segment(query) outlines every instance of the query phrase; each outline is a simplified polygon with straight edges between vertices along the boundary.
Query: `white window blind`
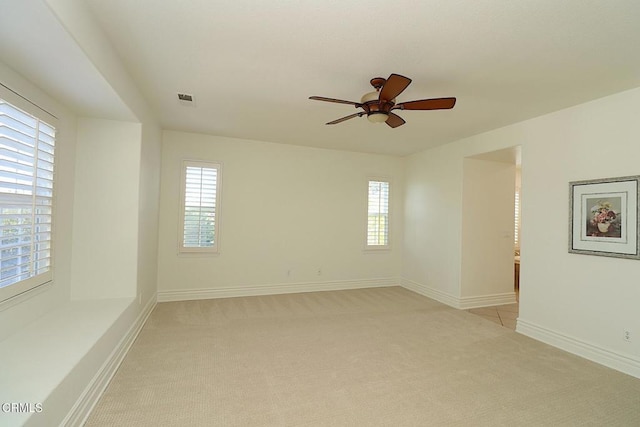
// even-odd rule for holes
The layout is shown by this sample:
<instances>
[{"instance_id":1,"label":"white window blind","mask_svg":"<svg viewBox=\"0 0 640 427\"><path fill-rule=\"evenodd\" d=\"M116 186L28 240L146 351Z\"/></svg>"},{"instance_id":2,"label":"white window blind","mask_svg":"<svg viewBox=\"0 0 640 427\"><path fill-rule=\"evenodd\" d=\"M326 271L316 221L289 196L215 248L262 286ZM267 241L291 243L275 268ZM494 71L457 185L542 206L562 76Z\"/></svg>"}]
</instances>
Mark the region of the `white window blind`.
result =
<instances>
[{"instance_id":1,"label":"white window blind","mask_svg":"<svg viewBox=\"0 0 640 427\"><path fill-rule=\"evenodd\" d=\"M389 182L380 180L369 180L368 185L368 211L367 234L367 247L370 248L378 247L383 248L388 247L389 241Z\"/></svg>"},{"instance_id":2,"label":"white window blind","mask_svg":"<svg viewBox=\"0 0 640 427\"><path fill-rule=\"evenodd\" d=\"M183 181L182 226L180 249L185 252L217 252L218 246L218 220L220 193L220 165L215 163L186 161L183 164Z\"/></svg>"},{"instance_id":3,"label":"white window blind","mask_svg":"<svg viewBox=\"0 0 640 427\"><path fill-rule=\"evenodd\" d=\"M515 225L514 236L514 240L515 250L518 251L520 250L520 194L520 190L521 189L517 188L515 194L515 213L514 211L515 219L514 223Z\"/></svg>"},{"instance_id":4,"label":"white window blind","mask_svg":"<svg viewBox=\"0 0 640 427\"><path fill-rule=\"evenodd\" d=\"M36 117L16 107L0 98L0 288L4 289L19 285L21 291L43 284L51 279L50 271L52 263L52 211L53 201L55 128ZM3 292L0 297L14 296Z\"/></svg>"}]
</instances>

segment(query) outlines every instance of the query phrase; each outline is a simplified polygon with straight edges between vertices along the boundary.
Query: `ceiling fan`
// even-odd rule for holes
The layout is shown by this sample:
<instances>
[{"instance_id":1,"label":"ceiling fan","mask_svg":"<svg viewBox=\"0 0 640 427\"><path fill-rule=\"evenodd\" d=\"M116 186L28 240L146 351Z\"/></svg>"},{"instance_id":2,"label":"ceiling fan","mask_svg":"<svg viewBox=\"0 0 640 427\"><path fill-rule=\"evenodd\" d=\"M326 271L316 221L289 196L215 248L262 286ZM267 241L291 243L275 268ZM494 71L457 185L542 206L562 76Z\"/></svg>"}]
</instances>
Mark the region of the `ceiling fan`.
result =
<instances>
[{"instance_id":1,"label":"ceiling fan","mask_svg":"<svg viewBox=\"0 0 640 427\"><path fill-rule=\"evenodd\" d=\"M406 89L412 80L399 74L391 74L388 79L377 77L371 79L370 84L374 87L375 91L365 94L361 99L361 103L317 96L312 96L308 99L352 105L356 108L362 108L362 111L325 123L329 125L337 124L355 117L366 115L369 121L375 123L385 122L392 129L405 124L405 120L391 111L396 110L436 110L453 108L456 102L456 97L426 99L397 103L395 98Z\"/></svg>"}]
</instances>

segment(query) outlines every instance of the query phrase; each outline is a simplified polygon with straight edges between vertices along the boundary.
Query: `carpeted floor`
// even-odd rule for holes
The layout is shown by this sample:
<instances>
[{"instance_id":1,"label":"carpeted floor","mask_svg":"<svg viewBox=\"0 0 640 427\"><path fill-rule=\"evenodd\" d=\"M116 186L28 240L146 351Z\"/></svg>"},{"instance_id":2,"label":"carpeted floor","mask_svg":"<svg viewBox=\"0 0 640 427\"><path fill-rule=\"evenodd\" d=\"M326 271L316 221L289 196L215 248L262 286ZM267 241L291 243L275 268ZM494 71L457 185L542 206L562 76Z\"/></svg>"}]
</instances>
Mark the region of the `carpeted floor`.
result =
<instances>
[{"instance_id":1,"label":"carpeted floor","mask_svg":"<svg viewBox=\"0 0 640 427\"><path fill-rule=\"evenodd\" d=\"M87 426L494 426L640 426L640 380L537 342L468 312L456 310L400 287L178 302L158 304L88 421Z\"/></svg>"}]
</instances>

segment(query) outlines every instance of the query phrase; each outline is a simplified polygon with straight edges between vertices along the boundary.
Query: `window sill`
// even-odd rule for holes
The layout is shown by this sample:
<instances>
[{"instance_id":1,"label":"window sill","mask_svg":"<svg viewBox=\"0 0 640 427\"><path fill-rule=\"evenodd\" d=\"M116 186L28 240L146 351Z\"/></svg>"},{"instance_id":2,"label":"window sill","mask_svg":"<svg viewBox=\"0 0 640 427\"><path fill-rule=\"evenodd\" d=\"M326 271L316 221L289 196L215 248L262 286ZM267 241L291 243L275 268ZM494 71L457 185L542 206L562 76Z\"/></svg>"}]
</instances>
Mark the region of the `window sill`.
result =
<instances>
[{"instance_id":1,"label":"window sill","mask_svg":"<svg viewBox=\"0 0 640 427\"><path fill-rule=\"evenodd\" d=\"M390 246L386 245L388 246L368 246L363 249L364 254L365 253L379 253L390 252L391 250Z\"/></svg>"},{"instance_id":2,"label":"window sill","mask_svg":"<svg viewBox=\"0 0 640 427\"><path fill-rule=\"evenodd\" d=\"M219 251L212 252L214 251L179 251L177 254L178 257L183 258L205 258L216 257L220 255Z\"/></svg>"},{"instance_id":3,"label":"window sill","mask_svg":"<svg viewBox=\"0 0 640 427\"><path fill-rule=\"evenodd\" d=\"M40 294L50 289L53 283L51 280L42 284L27 290L21 293L0 302L0 312L8 309Z\"/></svg>"},{"instance_id":4,"label":"window sill","mask_svg":"<svg viewBox=\"0 0 640 427\"><path fill-rule=\"evenodd\" d=\"M90 379L90 369L97 369L100 365L96 363L107 355L109 347L114 345L121 337L117 335L124 327L116 323L121 320L129 308L138 303L135 298L77 301L69 302L22 328L0 343L0 366L11 368L3 371L0 380L3 386L0 390L0 402L20 402L43 403L43 413L24 413L2 414L1 419L6 415L8 423L12 425L34 424L52 425L47 420L62 418L67 410L64 405L76 398L81 391L78 387L78 378Z\"/></svg>"}]
</instances>

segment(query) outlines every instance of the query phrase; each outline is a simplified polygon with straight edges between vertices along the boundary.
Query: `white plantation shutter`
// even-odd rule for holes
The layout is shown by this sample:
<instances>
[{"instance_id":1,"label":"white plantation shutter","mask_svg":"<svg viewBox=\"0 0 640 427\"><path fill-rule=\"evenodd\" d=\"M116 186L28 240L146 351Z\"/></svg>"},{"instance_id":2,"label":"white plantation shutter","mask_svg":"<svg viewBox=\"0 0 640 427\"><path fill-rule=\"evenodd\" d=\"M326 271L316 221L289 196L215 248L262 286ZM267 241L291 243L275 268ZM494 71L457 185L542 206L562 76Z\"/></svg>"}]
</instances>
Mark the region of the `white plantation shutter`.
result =
<instances>
[{"instance_id":1,"label":"white plantation shutter","mask_svg":"<svg viewBox=\"0 0 640 427\"><path fill-rule=\"evenodd\" d=\"M389 241L389 182L380 180L370 180L368 184L368 211L367 234L367 247L388 247Z\"/></svg>"},{"instance_id":2,"label":"white plantation shutter","mask_svg":"<svg viewBox=\"0 0 640 427\"><path fill-rule=\"evenodd\" d=\"M213 163L185 161L183 165L183 188L181 250L187 252L216 252L218 245L218 223L220 176L220 165Z\"/></svg>"},{"instance_id":3,"label":"white plantation shutter","mask_svg":"<svg viewBox=\"0 0 640 427\"><path fill-rule=\"evenodd\" d=\"M0 98L0 289L25 281L29 284L21 283L21 291L34 287L51 279L50 269L52 262L52 216L54 173L55 128ZM0 300L6 297L9 293L1 293Z\"/></svg>"},{"instance_id":4,"label":"white plantation shutter","mask_svg":"<svg viewBox=\"0 0 640 427\"><path fill-rule=\"evenodd\" d=\"M515 250L518 251L520 250L520 190L521 189L517 188L515 194L515 208L514 217L515 215L514 222L515 226L514 235L514 240Z\"/></svg>"}]
</instances>

